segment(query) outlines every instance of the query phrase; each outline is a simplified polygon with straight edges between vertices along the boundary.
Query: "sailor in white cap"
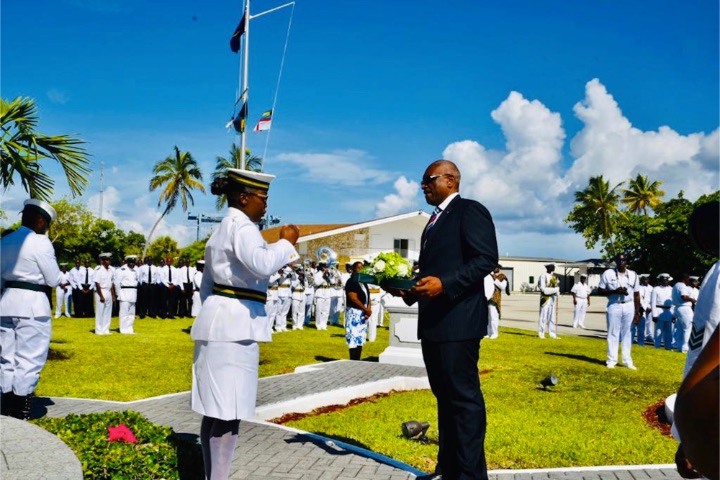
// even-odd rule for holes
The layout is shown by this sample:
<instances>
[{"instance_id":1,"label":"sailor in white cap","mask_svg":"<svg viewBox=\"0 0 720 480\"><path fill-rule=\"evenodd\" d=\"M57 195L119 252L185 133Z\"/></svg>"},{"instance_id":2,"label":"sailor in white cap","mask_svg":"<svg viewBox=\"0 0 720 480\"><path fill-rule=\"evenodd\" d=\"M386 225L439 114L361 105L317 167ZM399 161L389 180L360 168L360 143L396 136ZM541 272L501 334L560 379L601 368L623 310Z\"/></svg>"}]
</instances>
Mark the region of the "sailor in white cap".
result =
<instances>
[{"instance_id":1,"label":"sailor in white cap","mask_svg":"<svg viewBox=\"0 0 720 480\"><path fill-rule=\"evenodd\" d=\"M192 302L191 317L196 318L200 310L202 304L200 294L200 288L202 281L205 263L206 262L202 259L196 261L196 266L192 278L192 285L193 289Z\"/></svg>"},{"instance_id":2,"label":"sailor in white cap","mask_svg":"<svg viewBox=\"0 0 720 480\"><path fill-rule=\"evenodd\" d=\"M571 290L574 308L573 317L573 328L586 328L584 323L587 310L590 305L591 300L590 298L591 290L587 282L587 275L581 273L579 282L574 284Z\"/></svg>"},{"instance_id":3,"label":"sailor in white cap","mask_svg":"<svg viewBox=\"0 0 720 480\"><path fill-rule=\"evenodd\" d=\"M139 283L138 274L138 268L136 267L137 255L125 255L125 262L127 262L115 271L114 282L115 291L119 302L119 329L121 334L134 334L134 324Z\"/></svg>"},{"instance_id":4,"label":"sailor in white cap","mask_svg":"<svg viewBox=\"0 0 720 480\"><path fill-rule=\"evenodd\" d=\"M114 268L110 265L112 254L108 252L104 252L99 255L100 264L94 269L95 295L95 334L100 335L111 335L110 328L112 314L112 305L117 299L116 293L114 287Z\"/></svg>"},{"instance_id":5,"label":"sailor in white cap","mask_svg":"<svg viewBox=\"0 0 720 480\"><path fill-rule=\"evenodd\" d=\"M47 360L51 333L51 318L50 297L52 288L60 284L62 276L58 266L52 244L46 234L51 223L56 217L56 212L50 204L39 199L25 200L20 228L0 240L0 289L2 293L0 300L0 385L2 393L0 408L2 414L22 419L30 419L31 395L37 386L40 374Z\"/></svg>"},{"instance_id":6,"label":"sailor in white cap","mask_svg":"<svg viewBox=\"0 0 720 480\"><path fill-rule=\"evenodd\" d=\"M226 479L229 475L241 420L254 418L258 383L259 349L258 342L270 342L273 336L268 332L265 306L269 276L285 265L300 258L294 247L300 230L292 224L280 228L278 241L269 245L262 237L257 225L266 213L269 187L275 176L237 169L228 169L225 175L214 179L211 188L213 194L227 196L228 213L208 241L205 252L205 268L200 291L202 306L191 330L191 336L195 343L192 385L191 408L203 416L200 431L200 439L207 478Z\"/></svg>"},{"instance_id":7,"label":"sailor in white cap","mask_svg":"<svg viewBox=\"0 0 720 480\"><path fill-rule=\"evenodd\" d=\"M677 351L687 353L689 348L688 344L691 332L693 320L693 312L694 306L697 300L693 296L692 288L690 284L690 277L688 273L682 273L678 282L674 285L672 294L673 304L675 308L675 316L676 320L675 327L675 334L674 338Z\"/></svg>"},{"instance_id":8,"label":"sailor in white cap","mask_svg":"<svg viewBox=\"0 0 720 480\"><path fill-rule=\"evenodd\" d=\"M650 274L644 273L639 276L640 282L640 299L643 312L638 323L637 334L637 341L638 345L644 346L646 342L653 342L653 332L652 309L652 305L651 300L653 288L650 284Z\"/></svg>"},{"instance_id":9,"label":"sailor in white cap","mask_svg":"<svg viewBox=\"0 0 720 480\"><path fill-rule=\"evenodd\" d=\"M70 273L67 268L67 263L64 262L59 264L61 271L61 275L62 275L60 283L55 289L55 311L54 318L59 318L61 314L68 318L71 317L70 303L72 295L72 282L70 277Z\"/></svg>"},{"instance_id":10,"label":"sailor in white cap","mask_svg":"<svg viewBox=\"0 0 720 480\"><path fill-rule=\"evenodd\" d=\"M672 307L672 287L668 284L672 277L666 273L662 273L657 276L658 285L654 287L651 296L652 319L654 326L654 342L655 348L659 348L663 343L666 350L672 350L672 330L674 317Z\"/></svg>"},{"instance_id":11,"label":"sailor in white cap","mask_svg":"<svg viewBox=\"0 0 720 480\"><path fill-rule=\"evenodd\" d=\"M637 273L627 268L628 262L628 256L624 253L617 253L615 257L616 267L603 272L598 287L598 294L609 297L606 311L607 327L607 354L606 367L613 369L618 363L618 348L620 344L622 365L631 370L637 370L631 356L632 341L631 330L631 324L638 322L642 309L640 301L640 283Z\"/></svg>"},{"instance_id":12,"label":"sailor in white cap","mask_svg":"<svg viewBox=\"0 0 720 480\"><path fill-rule=\"evenodd\" d=\"M540 291L540 304L539 327L538 332L541 339L545 339L545 332L548 331L550 338L557 339L556 326L557 322L556 315L556 302L559 294L558 279L554 274L555 268L555 264L545 264L546 272L539 276L538 283L538 288Z\"/></svg>"}]
</instances>

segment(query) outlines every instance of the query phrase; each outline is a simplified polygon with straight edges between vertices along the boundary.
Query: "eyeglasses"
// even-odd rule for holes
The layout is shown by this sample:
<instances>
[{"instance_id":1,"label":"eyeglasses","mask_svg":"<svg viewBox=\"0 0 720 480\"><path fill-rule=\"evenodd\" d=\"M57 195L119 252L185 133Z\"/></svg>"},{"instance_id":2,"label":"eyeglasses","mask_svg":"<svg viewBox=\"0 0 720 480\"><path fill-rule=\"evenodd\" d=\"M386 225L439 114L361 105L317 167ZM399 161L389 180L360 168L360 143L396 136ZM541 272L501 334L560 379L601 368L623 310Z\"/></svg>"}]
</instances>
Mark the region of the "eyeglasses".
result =
<instances>
[{"instance_id":1,"label":"eyeglasses","mask_svg":"<svg viewBox=\"0 0 720 480\"><path fill-rule=\"evenodd\" d=\"M426 175L422 177L421 184L428 185L432 182L438 178L445 176L449 176L451 177L454 175L448 174L437 174L433 175Z\"/></svg>"},{"instance_id":2,"label":"eyeglasses","mask_svg":"<svg viewBox=\"0 0 720 480\"><path fill-rule=\"evenodd\" d=\"M268 195L251 192L245 192L245 195L250 196L255 196L259 198L266 204L267 204L268 200Z\"/></svg>"}]
</instances>

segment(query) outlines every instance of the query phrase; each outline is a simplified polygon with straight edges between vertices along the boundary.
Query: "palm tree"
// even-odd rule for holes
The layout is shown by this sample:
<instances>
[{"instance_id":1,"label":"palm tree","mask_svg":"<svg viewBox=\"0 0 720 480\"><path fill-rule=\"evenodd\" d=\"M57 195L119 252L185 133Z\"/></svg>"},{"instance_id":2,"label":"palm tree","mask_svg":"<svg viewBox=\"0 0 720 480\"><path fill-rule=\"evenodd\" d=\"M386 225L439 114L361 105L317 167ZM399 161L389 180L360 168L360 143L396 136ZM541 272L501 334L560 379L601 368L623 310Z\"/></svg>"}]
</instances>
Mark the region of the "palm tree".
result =
<instances>
[{"instance_id":1,"label":"palm tree","mask_svg":"<svg viewBox=\"0 0 720 480\"><path fill-rule=\"evenodd\" d=\"M211 176L212 180L224 176L227 169L230 168L237 168L240 162L240 156L241 150L233 143L230 150L230 159L221 156L217 156L215 169ZM257 172L262 172L263 164L262 158L252 155L249 150L246 150L246 170ZM216 210L221 210L225 207L227 200L225 195L219 195L216 200Z\"/></svg>"},{"instance_id":2,"label":"palm tree","mask_svg":"<svg viewBox=\"0 0 720 480\"><path fill-rule=\"evenodd\" d=\"M10 102L0 98L0 176L5 190L16 182L13 177L17 174L23 187L32 198L49 201L54 189L54 180L41 169L40 160L52 159L58 162L64 171L73 197L81 195L88 183L88 177L91 171L83 141L68 135L49 136L34 131L38 123L38 117L36 105L32 99L18 97Z\"/></svg>"},{"instance_id":3,"label":"palm tree","mask_svg":"<svg viewBox=\"0 0 720 480\"><path fill-rule=\"evenodd\" d=\"M579 204L578 213L584 216L593 217L599 220L599 232L602 237L609 240L612 253L614 256L615 252L613 240L613 228L612 217L617 214L623 214L618 210L619 202L619 195L615 191L623 184L621 182L611 189L609 182L602 175L590 178L588 186L584 190L575 192L575 202Z\"/></svg>"},{"instance_id":4,"label":"palm tree","mask_svg":"<svg viewBox=\"0 0 720 480\"><path fill-rule=\"evenodd\" d=\"M643 211L644 216L648 218L648 208L653 209L661 202L661 198L666 193L660 189L663 181L656 181L650 182L647 176L638 173L635 179L629 181L629 188L622 190L624 194L621 201L626 204L629 211L638 214Z\"/></svg>"},{"instance_id":5,"label":"palm tree","mask_svg":"<svg viewBox=\"0 0 720 480\"><path fill-rule=\"evenodd\" d=\"M149 187L150 191L162 188L158 202L158 208L165 202L165 209L153 226L147 238L143 252L144 259L153 233L162 218L175 208L179 199L181 201L183 212L187 212L189 199L190 204L194 206L194 200L191 191L197 189L205 193L205 189L202 183L202 173L197 163L189 152L182 152L175 145L174 154L155 164L153 168L153 176L150 181Z\"/></svg>"}]
</instances>

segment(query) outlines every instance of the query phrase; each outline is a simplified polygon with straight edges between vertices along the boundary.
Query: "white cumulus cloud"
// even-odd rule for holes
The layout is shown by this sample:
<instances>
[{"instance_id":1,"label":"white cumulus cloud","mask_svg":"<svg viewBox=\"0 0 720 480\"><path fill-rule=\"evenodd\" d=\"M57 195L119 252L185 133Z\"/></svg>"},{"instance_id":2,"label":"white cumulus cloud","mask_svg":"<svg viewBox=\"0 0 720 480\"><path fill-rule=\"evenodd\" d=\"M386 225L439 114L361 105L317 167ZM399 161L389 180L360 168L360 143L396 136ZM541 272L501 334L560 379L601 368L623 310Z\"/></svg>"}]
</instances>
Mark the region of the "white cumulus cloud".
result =
<instances>
[{"instance_id":1,"label":"white cumulus cloud","mask_svg":"<svg viewBox=\"0 0 720 480\"><path fill-rule=\"evenodd\" d=\"M410 211L417 205L417 198L419 190L419 184L413 180L408 181L403 175L394 182L394 187L397 192L385 196L382 201L377 204L375 213L378 218L386 217Z\"/></svg>"},{"instance_id":2,"label":"white cumulus cloud","mask_svg":"<svg viewBox=\"0 0 720 480\"><path fill-rule=\"evenodd\" d=\"M501 254L522 255L544 255L548 252L564 251L568 259L581 256L584 248L580 237L572 234L563 219L572 208L574 192L585 187L591 176L602 175L614 184L634 178L638 173L648 175L650 179L662 181L667 198L672 198L682 189L686 198L693 200L718 188L718 167L720 163L720 134L718 129L708 134L701 132L682 135L668 126L661 126L655 131L643 131L633 126L631 121L623 115L619 105L597 78L586 83L585 98L574 106L574 113L584 126L570 141L570 167L563 167L563 149L566 137L559 114L551 111L538 100L527 100L520 92L512 92L490 115L500 127L506 139L505 150L491 150L473 140L454 142L445 148L443 156L457 164L462 173L461 194L486 204L495 219Z\"/></svg>"},{"instance_id":3,"label":"white cumulus cloud","mask_svg":"<svg viewBox=\"0 0 720 480\"><path fill-rule=\"evenodd\" d=\"M372 159L363 150L349 149L328 153L284 153L277 156L276 161L293 164L301 169L301 177L305 181L341 186L358 186L370 184L378 184L390 181L393 175L388 171L373 168L370 164Z\"/></svg>"}]
</instances>

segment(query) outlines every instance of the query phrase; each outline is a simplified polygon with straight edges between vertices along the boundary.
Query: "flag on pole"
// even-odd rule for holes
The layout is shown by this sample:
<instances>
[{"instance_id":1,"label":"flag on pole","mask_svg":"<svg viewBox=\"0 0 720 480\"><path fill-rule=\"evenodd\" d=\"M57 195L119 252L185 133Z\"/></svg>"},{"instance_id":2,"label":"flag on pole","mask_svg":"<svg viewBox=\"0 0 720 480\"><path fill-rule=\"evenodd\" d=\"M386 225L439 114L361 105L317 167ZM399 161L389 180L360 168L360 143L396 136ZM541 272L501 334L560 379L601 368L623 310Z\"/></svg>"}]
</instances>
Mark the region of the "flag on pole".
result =
<instances>
[{"instance_id":1,"label":"flag on pole","mask_svg":"<svg viewBox=\"0 0 720 480\"><path fill-rule=\"evenodd\" d=\"M245 129L246 120L248 108L247 106L247 102L244 102L242 107L238 113L230 121L226 126L228 129L231 125L239 133L243 133Z\"/></svg>"},{"instance_id":2,"label":"flag on pole","mask_svg":"<svg viewBox=\"0 0 720 480\"><path fill-rule=\"evenodd\" d=\"M236 53L240 50L240 40L245 31L245 25L246 19L244 14L240 21L231 38L230 43L230 47L233 52Z\"/></svg>"},{"instance_id":3,"label":"flag on pole","mask_svg":"<svg viewBox=\"0 0 720 480\"><path fill-rule=\"evenodd\" d=\"M258 132L263 131L270 130L272 122L272 108L271 110L265 111L254 128L254 132Z\"/></svg>"}]
</instances>

